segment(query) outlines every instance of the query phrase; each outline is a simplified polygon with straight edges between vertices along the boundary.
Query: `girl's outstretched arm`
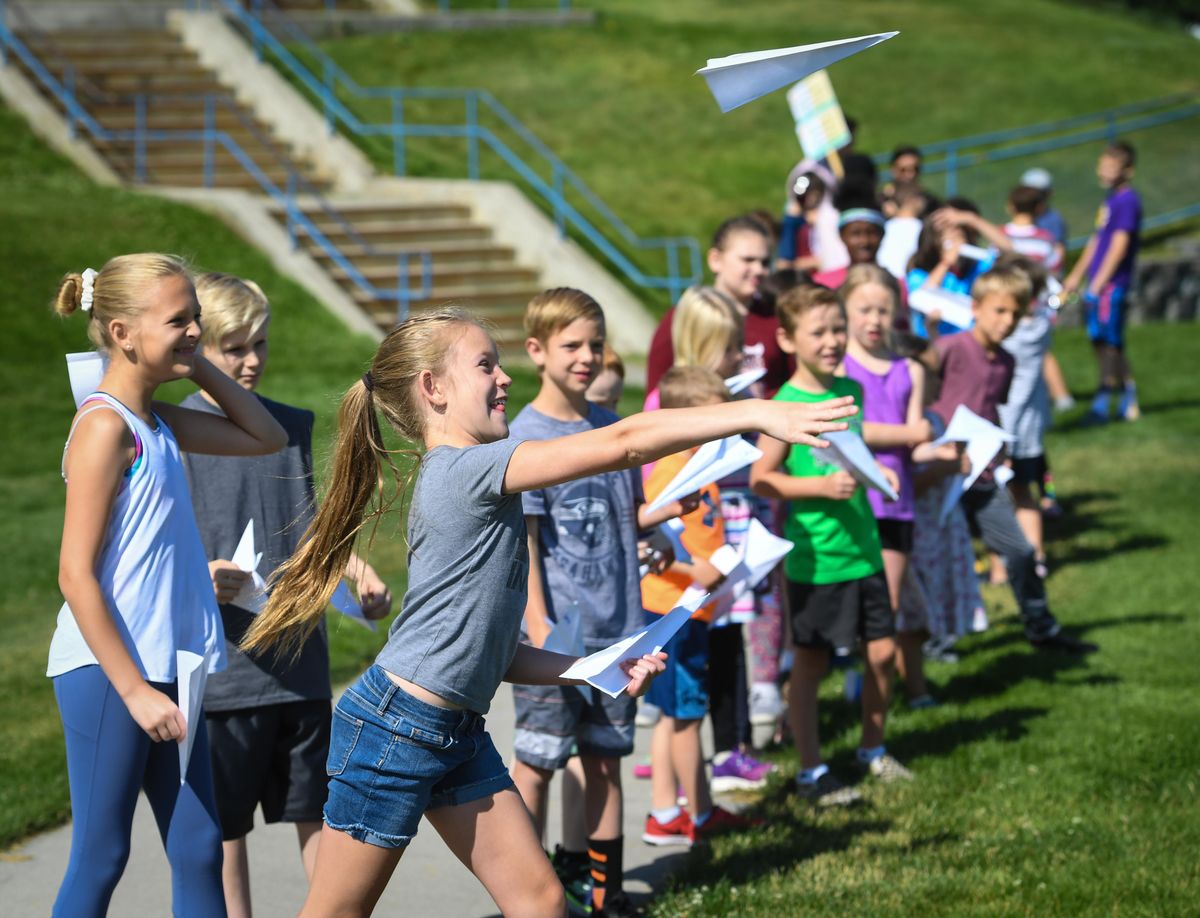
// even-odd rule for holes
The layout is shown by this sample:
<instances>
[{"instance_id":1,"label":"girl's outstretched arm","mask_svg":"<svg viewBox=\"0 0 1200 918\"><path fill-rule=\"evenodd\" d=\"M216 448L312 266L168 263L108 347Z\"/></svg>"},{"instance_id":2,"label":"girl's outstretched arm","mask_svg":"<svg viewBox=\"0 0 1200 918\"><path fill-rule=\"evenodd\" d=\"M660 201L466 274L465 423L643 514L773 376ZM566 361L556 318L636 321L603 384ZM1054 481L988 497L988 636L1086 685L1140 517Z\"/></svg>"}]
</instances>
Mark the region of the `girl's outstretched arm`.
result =
<instances>
[{"instance_id":1,"label":"girl's outstretched arm","mask_svg":"<svg viewBox=\"0 0 1200 918\"><path fill-rule=\"evenodd\" d=\"M577 662L578 658L541 649L522 642L518 647L511 664L504 677L504 681L517 684L546 685L582 685L587 684L579 680L562 678L561 674ZM638 697L646 692L653 678L665 669L666 654L661 652L621 661L621 667L632 681L626 690L630 697Z\"/></svg>"},{"instance_id":2,"label":"girl's outstretched arm","mask_svg":"<svg viewBox=\"0 0 1200 918\"><path fill-rule=\"evenodd\" d=\"M634 415L608 426L556 439L523 442L513 453L505 474L504 491L508 493L537 489L596 474L640 466L676 452L737 434L757 431L785 442L821 447L829 445L817 437L822 433L846 429L847 425L841 420L857 413L852 396L810 404L746 399L713 406L661 410Z\"/></svg>"},{"instance_id":3,"label":"girl's outstretched arm","mask_svg":"<svg viewBox=\"0 0 1200 918\"><path fill-rule=\"evenodd\" d=\"M276 452L288 445L287 433L255 396L216 368L202 356L196 356L192 380L214 398L225 413L225 417L161 402L154 402L154 411L165 419L175 435L181 449L190 452L220 455L262 455Z\"/></svg>"},{"instance_id":4,"label":"girl's outstretched arm","mask_svg":"<svg viewBox=\"0 0 1200 918\"><path fill-rule=\"evenodd\" d=\"M139 726L155 741L183 738L188 727L176 703L145 681L120 635L94 572L103 546L112 506L125 470L133 460L134 448L133 436L122 418L112 410L93 411L80 421L72 437L64 463L67 480L66 509L60 555L59 584L84 639L105 674Z\"/></svg>"}]
</instances>

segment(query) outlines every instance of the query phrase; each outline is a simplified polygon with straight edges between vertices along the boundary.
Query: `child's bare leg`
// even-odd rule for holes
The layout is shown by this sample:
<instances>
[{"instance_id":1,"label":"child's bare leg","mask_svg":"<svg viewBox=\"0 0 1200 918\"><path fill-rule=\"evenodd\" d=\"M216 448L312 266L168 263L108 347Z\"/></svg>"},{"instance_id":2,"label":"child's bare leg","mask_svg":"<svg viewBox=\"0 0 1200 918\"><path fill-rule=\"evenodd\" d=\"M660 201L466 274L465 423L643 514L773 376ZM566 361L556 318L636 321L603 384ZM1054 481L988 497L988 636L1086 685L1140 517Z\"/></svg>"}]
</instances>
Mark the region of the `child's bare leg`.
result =
<instances>
[{"instance_id":1,"label":"child's bare leg","mask_svg":"<svg viewBox=\"0 0 1200 918\"><path fill-rule=\"evenodd\" d=\"M249 869L246 838L244 837L223 842L222 880L228 918L248 918L252 915Z\"/></svg>"},{"instance_id":2,"label":"child's bare leg","mask_svg":"<svg viewBox=\"0 0 1200 918\"><path fill-rule=\"evenodd\" d=\"M623 820L623 799L619 758L583 756L581 760L585 776L585 807L587 836L595 839L609 840L621 837Z\"/></svg>"},{"instance_id":3,"label":"child's bare leg","mask_svg":"<svg viewBox=\"0 0 1200 918\"><path fill-rule=\"evenodd\" d=\"M711 812L713 806L706 774L700 735L701 719L673 719L673 731L671 735L671 753L674 771L688 800L690 812L696 817Z\"/></svg>"},{"instance_id":4,"label":"child's bare leg","mask_svg":"<svg viewBox=\"0 0 1200 918\"><path fill-rule=\"evenodd\" d=\"M323 825L322 821L305 821L296 823L297 832L302 862L308 882L311 884Z\"/></svg>"},{"instance_id":5,"label":"child's bare leg","mask_svg":"<svg viewBox=\"0 0 1200 918\"><path fill-rule=\"evenodd\" d=\"M457 806L446 806L427 810L425 816L455 855L483 884L503 915L513 918L559 918L567 913L563 889L543 849L532 820L516 790L507 789L491 796Z\"/></svg>"},{"instance_id":6,"label":"child's bare leg","mask_svg":"<svg viewBox=\"0 0 1200 918\"><path fill-rule=\"evenodd\" d=\"M1043 366L1043 375L1051 398L1056 402L1070 397L1070 392L1065 380L1065 376L1057 359L1053 352L1048 351L1044 357Z\"/></svg>"},{"instance_id":7,"label":"child's bare leg","mask_svg":"<svg viewBox=\"0 0 1200 918\"><path fill-rule=\"evenodd\" d=\"M357 918L370 915L404 852L404 848L385 848L358 841L345 833L325 826L322 831L315 868L308 895L298 918L326 918L330 916Z\"/></svg>"},{"instance_id":8,"label":"child's bare leg","mask_svg":"<svg viewBox=\"0 0 1200 918\"><path fill-rule=\"evenodd\" d=\"M1031 484L1014 482L1009 485L1015 506L1015 513L1018 525L1033 548L1037 557L1044 557L1043 538L1043 523L1040 505L1035 496Z\"/></svg>"},{"instance_id":9,"label":"child's bare leg","mask_svg":"<svg viewBox=\"0 0 1200 918\"><path fill-rule=\"evenodd\" d=\"M884 728L889 701L895 656L895 641L889 637L871 641L866 644L866 664L862 689L862 748L870 749L884 744Z\"/></svg>"},{"instance_id":10,"label":"child's bare leg","mask_svg":"<svg viewBox=\"0 0 1200 918\"><path fill-rule=\"evenodd\" d=\"M789 686L788 718L802 769L814 768L821 763L818 722L818 691L820 683L829 668L829 651L825 649L796 646L794 650L794 659Z\"/></svg>"},{"instance_id":11,"label":"child's bare leg","mask_svg":"<svg viewBox=\"0 0 1200 918\"><path fill-rule=\"evenodd\" d=\"M916 698L927 694L927 688L923 666L922 636L918 633L898 633L897 640L900 652L896 659L896 664L910 698ZM908 555L902 552L884 548L882 553L890 601L894 614L900 607L900 596L903 582L908 570Z\"/></svg>"},{"instance_id":12,"label":"child's bare leg","mask_svg":"<svg viewBox=\"0 0 1200 918\"><path fill-rule=\"evenodd\" d=\"M659 810L666 810L675 806L677 797L676 790L677 786L672 755L672 738L675 729L674 719L663 714L653 728L651 743L651 756L652 772L651 776L652 808Z\"/></svg>"},{"instance_id":13,"label":"child's bare leg","mask_svg":"<svg viewBox=\"0 0 1200 918\"><path fill-rule=\"evenodd\" d=\"M585 811L585 776L583 764L579 756L572 756L562 772L561 799L562 807L562 845L565 850L573 852L586 852L588 832Z\"/></svg>"},{"instance_id":14,"label":"child's bare leg","mask_svg":"<svg viewBox=\"0 0 1200 918\"><path fill-rule=\"evenodd\" d=\"M544 837L549 786L555 772L527 764L517 759L512 767L512 777L515 785L531 816L539 838Z\"/></svg>"}]
</instances>

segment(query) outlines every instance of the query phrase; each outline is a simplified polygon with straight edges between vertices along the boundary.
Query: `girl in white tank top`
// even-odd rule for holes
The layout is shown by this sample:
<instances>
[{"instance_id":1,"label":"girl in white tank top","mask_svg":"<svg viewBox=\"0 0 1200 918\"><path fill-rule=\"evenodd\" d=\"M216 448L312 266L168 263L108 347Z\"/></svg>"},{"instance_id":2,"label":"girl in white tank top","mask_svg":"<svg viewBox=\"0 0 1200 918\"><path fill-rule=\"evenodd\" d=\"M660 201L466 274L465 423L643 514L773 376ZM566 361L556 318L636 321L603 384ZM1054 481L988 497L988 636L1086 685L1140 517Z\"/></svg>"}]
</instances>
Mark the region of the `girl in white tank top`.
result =
<instances>
[{"instance_id":1,"label":"girl in white tank top","mask_svg":"<svg viewBox=\"0 0 1200 918\"><path fill-rule=\"evenodd\" d=\"M259 401L197 354L200 311L186 266L175 257L147 254L115 257L101 270L65 276L54 307L62 315L87 312L90 339L111 357L98 391L83 402L71 428L61 465L68 492L58 578L65 598L50 651L48 674L53 678L65 729L74 822L71 860L53 912L57 915L103 914L124 865L124 857L98 858L97 850L128 851L130 819L139 788L144 788L159 819L173 871L176 914L225 914L220 881L220 830L215 821L203 718L197 709L186 723L177 703L177 652L189 651L206 660L209 670L224 666L224 639L179 450L235 455L266 454L286 446L286 435ZM152 400L158 384L188 376L215 398L226 418ZM183 776L176 744L188 735L193 754Z\"/></svg>"}]
</instances>

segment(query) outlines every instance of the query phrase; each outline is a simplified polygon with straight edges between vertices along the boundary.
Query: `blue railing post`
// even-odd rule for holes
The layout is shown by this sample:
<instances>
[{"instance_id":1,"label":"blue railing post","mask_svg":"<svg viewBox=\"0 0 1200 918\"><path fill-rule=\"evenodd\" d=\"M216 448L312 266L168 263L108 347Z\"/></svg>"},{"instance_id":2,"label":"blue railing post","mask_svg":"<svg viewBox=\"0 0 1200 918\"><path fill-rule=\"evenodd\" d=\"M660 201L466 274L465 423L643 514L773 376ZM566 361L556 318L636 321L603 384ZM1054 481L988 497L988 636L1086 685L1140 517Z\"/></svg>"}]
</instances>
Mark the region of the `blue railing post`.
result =
<instances>
[{"instance_id":1,"label":"blue railing post","mask_svg":"<svg viewBox=\"0 0 1200 918\"><path fill-rule=\"evenodd\" d=\"M262 14L262 5L261 0L252 0L250 6L250 10L254 18L251 30L252 45L256 59L260 61L263 59L263 41L261 33L265 28L261 18Z\"/></svg>"},{"instance_id":2,"label":"blue railing post","mask_svg":"<svg viewBox=\"0 0 1200 918\"><path fill-rule=\"evenodd\" d=\"M332 68L332 61L326 57L323 64L323 84L322 101L327 131L332 136L336 131L332 100L333 90L331 85L333 81Z\"/></svg>"},{"instance_id":3,"label":"blue railing post","mask_svg":"<svg viewBox=\"0 0 1200 918\"><path fill-rule=\"evenodd\" d=\"M466 94L465 101L468 142L468 175L473 180L479 180L478 110L478 93L473 91Z\"/></svg>"},{"instance_id":4,"label":"blue railing post","mask_svg":"<svg viewBox=\"0 0 1200 918\"><path fill-rule=\"evenodd\" d=\"M561 166L557 161L553 167L553 185L554 193L553 208L556 225L560 239L565 238L566 232L565 193L563 174Z\"/></svg>"},{"instance_id":5,"label":"blue railing post","mask_svg":"<svg viewBox=\"0 0 1200 918\"><path fill-rule=\"evenodd\" d=\"M214 186L215 172L215 155L214 146L216 130L215 117L215 100L212 93L205 93L204 133L204 154L203 158L204 180L204 186L210 188Z\"/></svg>"},{"instance_id":6,"label":"blue railing post","mask_svg":"<svg viewBox=\"0 0 1200 918\"><path fill-rule=\"evenodd\" d=\"M76 129L76 123L75 110L76 106L75 89L76 78L74 64L67 64L64 73L64 86L66 93L66 110L68 135L71 139L75 139Z\"/></svg>"},{"instance_id":7,"label":"blue railing post","mask_svg":"<svg viewBox=\"0 0 1200 918\"><path fill-rule=\"evenodd\" d=\"M146 98L144 93L138 93L135 102L135 178L138 183L144 183L146 179Z\"/></svg>"},{"instance_id":8,"label":"blue railing post","mask_svg":"<svg viewBox=\"0 0 1200 918\"><path fill-rule=\"evenodd\" d=\"M404 123L404 98L399 92L393 92L392 97L392 122L391 129L393 145L394 174L399 176L406 175L406 143Z\"/></svg>"},{"instance_id":9,"label":"blue railing post","mask_svg":"<svg viewBox=\"0 0 1200 918\"><path fill-rule=\"evenodd\" d=\"M299 248L298 234L296 228L296 222L293 218L293 210L298 210L295 204L295 192L296 174L289 169L286 197L287 230L292 249L295 250Z\"/></svg>"},{"instance_id":10,"label":"blue railing post","mask_svg":"<svg viewBox=\"0 0 1200 918\"><path fill-rule=\"evenodd\" d=\"M672 303L678 302L680 293L681 293L678 266L678 247L673 241L666 249L667 260L668 264L668 288Z\"/></svg>"},{"instance_id":11,"label":"blue railing post","mask_svg":"<svg viewBox=\"0 0 1200 918\"><path fill-rule=\"evenodd\" d=\"M957 195L958 183L958 148L952 145L946 152L945 156L946 176L946 195L948 198Z\"/></svg>"}]
</instances>

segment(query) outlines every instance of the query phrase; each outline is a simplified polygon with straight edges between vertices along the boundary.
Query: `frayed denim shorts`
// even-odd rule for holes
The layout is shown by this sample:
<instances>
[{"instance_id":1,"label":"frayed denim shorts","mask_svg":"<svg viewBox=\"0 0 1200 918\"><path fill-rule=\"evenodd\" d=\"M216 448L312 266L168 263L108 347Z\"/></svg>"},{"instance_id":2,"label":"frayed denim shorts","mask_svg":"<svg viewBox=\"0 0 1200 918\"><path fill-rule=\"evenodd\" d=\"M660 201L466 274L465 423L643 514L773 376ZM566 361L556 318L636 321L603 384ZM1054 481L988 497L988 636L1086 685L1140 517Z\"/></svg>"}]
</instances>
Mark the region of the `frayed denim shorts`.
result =
<instances>
[{"instance_id":1,"label":"frayed denim shorts","mask_svg":"<svg viewBox=\"0 0 1200 918\"><path fill-rule=\"evenodd\" d=\"M428 809L465 804L510 788L514 782L486 730L483 716L470 711L441 709L411 696L393 683L379 666L374 665L343 693L335 708L327 769L331 781L323 818L330 827L363 842L382 847L404 847L415 837L422 814Z\"/></svg>"}]
</instances>

